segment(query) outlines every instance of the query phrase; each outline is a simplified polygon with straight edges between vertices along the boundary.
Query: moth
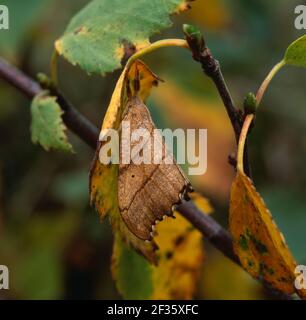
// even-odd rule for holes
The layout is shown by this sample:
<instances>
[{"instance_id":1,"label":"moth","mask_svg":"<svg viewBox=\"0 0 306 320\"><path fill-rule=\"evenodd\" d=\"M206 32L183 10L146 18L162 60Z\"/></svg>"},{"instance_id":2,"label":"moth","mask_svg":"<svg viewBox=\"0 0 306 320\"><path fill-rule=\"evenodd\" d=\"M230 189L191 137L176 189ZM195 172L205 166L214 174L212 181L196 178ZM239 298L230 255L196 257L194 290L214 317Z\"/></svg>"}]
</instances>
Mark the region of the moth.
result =
<instances>
[{"instance_id":1,"label":"moth","mask_svg":"<svg viewBox=\"0 0 306 320\"><path fill-rule=\"evenodd\" d=\"M164 160L157 164L152 163L146 164L144 163L136 164L132 161L128 164L122 163L122 151L124 143L121 143L118 185L118 200L120 213L125 223L131 232L140 239L151 241L154 235L154 227L157 222L163 220L164 215L173 216L173 212L174 206L178 204L184 199L188 200L188 192L192 191L191 184L175 161L172 154L167 149L163 138L159 135L160 142L163 150L162 155L163 160L172 158L172 164L166 164ZM122 118L122 122L130 123L130 130L133 132L138 129L146 129L150 134L151 139L155 128L148 108L137 95L129 99ZM131 150L140 142L136 141L131 141ZM148 138L147 141L141 141L144 146L153 140ZM151 156L152 160L154 156L154 149L151 144Z\"/></svg>"}]
</instances>

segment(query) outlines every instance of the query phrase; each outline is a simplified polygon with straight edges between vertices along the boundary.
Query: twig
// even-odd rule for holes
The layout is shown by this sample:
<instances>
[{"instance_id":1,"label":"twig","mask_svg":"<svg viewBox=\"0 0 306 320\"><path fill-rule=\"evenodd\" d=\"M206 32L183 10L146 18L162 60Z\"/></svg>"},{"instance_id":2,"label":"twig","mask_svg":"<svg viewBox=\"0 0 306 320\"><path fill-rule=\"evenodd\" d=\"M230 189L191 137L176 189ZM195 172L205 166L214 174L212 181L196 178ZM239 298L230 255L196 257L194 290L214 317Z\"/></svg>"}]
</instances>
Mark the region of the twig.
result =
<instances>
[{"instance_id":1,"label":"twig","mask_svg":"<svg viewBox=\"0 0 306 320\"><path fill-rule=\"evenodd\" d=\"M53 95L57 96L57 101L63 110L64 112L63 116L63 120L67 127L77 135L91 147L95 150L97 143L99 134L99 130L85 117L75 108L73 106L57 89L50 93L54 94Z\"/></svg>"},{"instance_id":2,"label":"twig","mask_svg":"<svg viewBox=\"0 0 306 320\"><path fill-rule=\"evenodd\" d=\"M51 93L58 97L57 98L59 104L62 108L64 112L63 119L68 128L71 130L90 146L96 148L97 138L99 131L92 123L73 107L71 103L58 91L55 92ZM17 68L9 64L4 60L0 57L0 75L5 81L9 83L16 88L21 92L31 99L36 95L43 90L37 82L27 76Z\"/></svg>"},{"instance_id":3,"label":"twig","mask_svg":"<svg viewBox=\"0 0 306 320\"><path fill-rule=\"evenodd\" d=\"M178 211L188 220L219 250L226 256L240 266L240 262L233 250L232 239L229 233L211 217L201 211L190 201L178 206ZM63 119L68 128L69 128L85 142L95 150L99 134L99 130L88 120L75 109L64 97L60 92L53 92L53 94L57 94L58 102L65 112ZM7 62L0 58L0 78L9 83L29 98L33 98L37 94L43 90L38 83ZM292 297L282 294L281 292L269 289L269 293L275 297L277 293L277 298L289 299Z\"/></svg>"},{"instance_id":4,"label":"twig","mask_svg":"<svg viewBox=\"0 0 306 320\"><path fill-rule=\"evenodd\" d=\"M230 93L224 78L220 67L220 63L212 56L210 50L206 47L199 57L199 61L205 74L212 79L217 89L225 107L235 133L236 138L238 141L240 133L242 120L240 115L234 106L233 100Z\"/></svg>"},{"instance_id":5,"label":"twig","mask_svg":"<svg viewBox=\"0 0 306 320\"><path fill-rule=\"evenodd\" d=\"M25 75L25 74L15 67L9 64L4 59L0 58L0 75L5 81L9 83L16 88L21 92L31 99L32 98L42 90L37 82Z\"/></svg>"},{"instance_id":6,"label":"twig","mask_svg":"<svg viewBox=\"0 0 306 320\"><path fill-rule=\"evenodd\" d=\"M210 216L206 214L199 210L192 201L188 201L178 206L177 210L198 229L204 234L207 239L226 256L230 259L236 263L240 265L240 262L238 258L235 254L233 248L231 235L219 224Z\"/></svg>"},{"instance_id":7,"label":"twig","mask_svg":"<svg viewBox=\"0 0 306 320\"><path fill-rule=\"evenodd\" d=\"M239 138L241 130L243 123L243 116L242 112L238 110L235 106L229 90L226 83L222 73L219 61L214 58L210 50L207 46L201 33L194 26L185 25L184 28L186 39L192 52L193 58L196 61L200 63L204 73L211 78L215 85L222 100L234 131L237 145L238 145ZM246 143L244 158L244 162L245 172L251 178L251 168L249 162L248 147ZM231 161L230 164L234 164Z\"/></svg>"}]
</instances>

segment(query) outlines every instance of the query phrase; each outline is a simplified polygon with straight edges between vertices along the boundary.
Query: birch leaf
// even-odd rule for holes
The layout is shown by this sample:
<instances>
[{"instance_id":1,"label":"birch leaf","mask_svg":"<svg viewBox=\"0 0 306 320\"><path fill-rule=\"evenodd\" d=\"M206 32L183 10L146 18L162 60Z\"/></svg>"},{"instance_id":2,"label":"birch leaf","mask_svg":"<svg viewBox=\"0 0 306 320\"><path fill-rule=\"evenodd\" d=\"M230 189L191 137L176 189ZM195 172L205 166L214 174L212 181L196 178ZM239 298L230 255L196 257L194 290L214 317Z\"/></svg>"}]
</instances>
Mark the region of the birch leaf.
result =
<instances>
[{"instance_id":1,"label":"birch leaf","mask_svg":"<svg viewBox=\"0 0 306 320\"><path fill-rule=\"evenodd\" d=\"M102 73L110 72L121 67L121 62L125 55L126 50L132 52L148 45L150 36L172 25L169 15L186 10L189 6L190 0L124 0L93 0L78 13L70 22L65 32L61 38L56 41L55 45L57 52L65 57L68 61L74 65L78 65L84 70L89 73Z\"/></svg>"},{"instance_id":2,"label":"birch leaf","mask_svg":"<svg viewBox=\"0 0 306 320\"><path fill-rule=\"evenodd\" d=\"M150 299L153 290L152 283L152 271L150 263L141 255L137 254L133 249L125 244L122 240L119 233L117 232L113 248L112 263L111 268L113 277L116 283L117 289L124 299L140 299L138 300Z\"/></svg>"},{"instance_id":3,"label":"birch leaf","mask_svg":"<svg viewBox=\"0 0 306 320\"><path fill-rule=\"evenodd\" d=\"M300 67L306 67L306 35L305 35L293 42L288 48L285 55L285 60L286 64L295 66Z\"/></svg>"},{"instance_id":4,"label":"birch leaf","mask_svg":"<svg viewBox=\"0 0 306 320\"><path fill-rule=\"evenodd\" d=\"M250 114L246 118L242 129L238 147L238 153L237 174L232 186L230 202L229 226L233 239L234 250L238 257L244 269L254 277L263 279L273 287L287 294L292 294L296 291L301 297L305 296L305 290L297 291L294 284L296 263L286 243L283 235L278 228L275 223L270 212L250 179L245 174L243 170L243 159L245 143L249 128L254 118L254 114Z\"/></svg>"},{"instance_id":5,"label":"birch leaf","mask_svg":"<svg viewBox=\"0 0 306 320\"><path fill-rule=\"evenodd\" d=\"M291 294L295 292L294 283L295 277L294 272L296 264L286 244L283 236L274 222L271 214L249 178L244 173L239 171L232 186L230 206L230 229L234 242L234 249L239 258L242 265L246 271L256 278L262 278L276 288L287 294Z\"/></svg>"},{"instance_id":6,"label":"birch leaf","mask_svg":"<svg viewBox=\"0 0 306 320\"><path fill-rule=\"evenodd\" d=\"M31 106L32 123L31 125L32 143L39 143L44 149L48 151L51 149L60 150L72 153L73 149L70 143L69 143L65 132L67 128L63 122L62 117L63 112L56 100L56 97L48 96L48 92L44 92L37 95L33 100Z\"/></svg>"}]
</instances>

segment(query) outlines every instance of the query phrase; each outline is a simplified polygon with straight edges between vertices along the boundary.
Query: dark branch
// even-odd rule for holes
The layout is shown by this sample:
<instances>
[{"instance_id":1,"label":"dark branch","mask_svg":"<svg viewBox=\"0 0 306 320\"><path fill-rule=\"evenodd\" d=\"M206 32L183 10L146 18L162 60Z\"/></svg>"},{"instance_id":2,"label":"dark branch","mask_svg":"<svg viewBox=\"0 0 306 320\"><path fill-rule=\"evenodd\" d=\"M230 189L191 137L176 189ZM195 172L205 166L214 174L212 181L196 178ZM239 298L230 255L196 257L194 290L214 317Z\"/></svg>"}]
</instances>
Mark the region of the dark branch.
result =
<instances>
[{"instance_id":1,"label":"dark branch","mask_svg":"<svg viewBox=\"0 0 306 320\"><path fill-rule=\"evenodd\" d=\"M240 266L240 262L233 250L232 239L229 233L211 217L201 211L190 201L178 206L178 211L188 220L219 250L226 256ZM70 129L92 148L95 149L98 140L99 130L72 106L72 104L67 101L62 94L55 90L52 93L57 95L59 105L61 106L65 113L63 119L68 128ZM0 77L4 80L9 83L29 98L33 98L37 94L43 90L39 84L16 68L10 65L2 59L0 57ZM283 299L290 299L290 296L284 295L281 292L273 290L269 288L269 293L275 297L276 296Z\"/></svg>"},{"instance_id":2,"label":"dark branch","mask_svg":"<svg viewBox=\"0 0 306 320\"><path fill-rule=\"evenodd\" d=\"M77 135L91 147L95 148L99 131L92 123L73 107L71 103L67 100L64 97L60 92L50 92L57 97L58 102L64 112L63 119L68 128L72 131ZM0 76L7 82L8 82L17 89L31 99L32 98L43 90L37 82L30 78L18 69L15 67L9 64L0 57Z\"/></svg>"},{"instance_id":3,"label":"dark branch","mask_svg":"<svg viewBox=\"0 0 306 320\"><path fill-rule=\"evenodd\" d=\"M217 89L225 107L235 133L236 140L238 142L242 125L242 120L239 113L234 106L233 100L231 96L221 70L219 62L213 58L209 49L206 47L199 57L199 61L205 74L212 79Z\"/></svg>"},{"instance_id":4,"label":"dark branch","mask_svg":"<svg viewBox=\"0 0 306 320\"><path fill-rule=\"evenodd\" d=\"M233 250L232 239L230 234L219 224L209 215L205 214L196 207L193 202L189 201L182 204L176 209L198 229L199 229L204 236L216 247L226 256L236 263L240 265L239 259L235 254Z\"/></svg>"},{"instance_id":5,"label":"dark branch","mask_svg":"<svg viewBox=\"0 0 306 320\"><path fill-rule=\"evenodd\" d=\"M59 104L64 111L63 120L67 127L77 135L91 147L95 150L98 141L99 131L97 127L96 127L75 108L72 105L61 93L57 91L52 93L57 96L57 100Z\"/></svg>"},{"instance_id":6,"label":"dark branch","mask_svg":"<svg viewBox=\"0 0 306 320\"><path fill-rule=\"evenodd\" d=\"M221 70L220 64L212 55L210 50L207 46L201 33L195 27L186 25L184 28L186 39L192 52L193 58L196 61L200 63L204 73L211 78L215 85L222 100L234 131L237 144L238 145L240 135L243 123L243 114L235 106L229 90L226 83ZM251 170L249 162L248 149L247 142L246 144L244 154L244 165L245 173L251 178Z\"/></svg>"},{"instance_id":7,"label":"dark branch","mask_svg":"<svg viewBox=\"0 0 306 320\"><path fill-rule=\"evenodd\" d=\"M32 98L42 90L37 82L36 82L27 76L25 74L15 67L9 64L4 60L0 57L0 75L5 81L9 83L16 88L21 92L31 99Z\"/></svg>"}]
</instances>

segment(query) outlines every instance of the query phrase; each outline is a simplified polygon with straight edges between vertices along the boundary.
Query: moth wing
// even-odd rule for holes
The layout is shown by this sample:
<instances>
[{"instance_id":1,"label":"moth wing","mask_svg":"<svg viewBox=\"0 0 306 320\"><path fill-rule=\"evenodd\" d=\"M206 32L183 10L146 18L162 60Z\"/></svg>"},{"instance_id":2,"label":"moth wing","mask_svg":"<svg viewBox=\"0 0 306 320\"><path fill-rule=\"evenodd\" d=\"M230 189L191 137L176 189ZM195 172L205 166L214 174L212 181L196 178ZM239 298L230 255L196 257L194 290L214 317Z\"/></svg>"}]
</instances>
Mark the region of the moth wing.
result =
<instances>
[{"instance_id":1,"label":"moth wing","mask_svg":"<svg viewBox=\"0 0 306 320\"><path fill-rule=\"evenodd\" d=\"M139 238L145 240L152 240L152 226L154 226L157 220L162 220L164 215L172 216L172 206L181 201L190 187L190 183L180 168L176 163L172 154L167 151L165 144L161 136L156 135L154 139L158 138L163 151L162 156L163 161L159 164L153 164L154 147L150 144L150 152L152 160L150 164L136 164L132 162L129 164L124 164L120 160L119 170L118 193L118 199L120 212L124 221L131 232ZM149 111L143 102L138 98L133 98L127 107L123 119L126 123L130 123L131 132L137 129L143 128L150 132L150 137L144 138L142 142L143 149L151 143L152 137L155 127L150 115ZM131 141L131 150L137 147L138 141ZM122 149L125 143L121 143L121 160L122 158ZM173 164L166 164L171 160ZM167 156L168 162L164 161Z\"/></svg>"}]
</instances>

